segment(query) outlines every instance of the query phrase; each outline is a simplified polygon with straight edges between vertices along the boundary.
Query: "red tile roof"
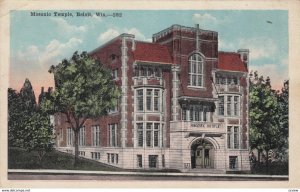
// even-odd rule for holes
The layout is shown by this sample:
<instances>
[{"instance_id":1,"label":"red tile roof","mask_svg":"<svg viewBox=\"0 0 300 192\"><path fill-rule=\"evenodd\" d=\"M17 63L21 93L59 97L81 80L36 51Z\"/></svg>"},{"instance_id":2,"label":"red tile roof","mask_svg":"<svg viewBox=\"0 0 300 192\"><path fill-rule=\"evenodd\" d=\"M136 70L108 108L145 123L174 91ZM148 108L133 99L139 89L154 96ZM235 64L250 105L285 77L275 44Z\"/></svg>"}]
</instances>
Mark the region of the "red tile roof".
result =
<instances>
[{"instance_id":1,"label":"red tile roof","mask_svg":"<svg viewBox=\"0 0 300 192\"><path fill-rule=\"evenodd\" d=\"M137 61L152 62L166 64L172 64L172 59L167 47L163 45L153 43L143 42L136 42L136 48L133 53L134 55L134 59Z\"/></svg>"},{"instance_id":2,"label":"red tile roof","mask_svg":"<svg viewBox=\"0 0 300 192\"><path fill-rule=\"evenodd\" d=\"M222 70L232 71L236 71L247 72L248 70L243 61L241 60L240 55L241 54L230 52L219 52L218 57L219 59L218 64L218 68Z\"/></svg>"}]
</instances>

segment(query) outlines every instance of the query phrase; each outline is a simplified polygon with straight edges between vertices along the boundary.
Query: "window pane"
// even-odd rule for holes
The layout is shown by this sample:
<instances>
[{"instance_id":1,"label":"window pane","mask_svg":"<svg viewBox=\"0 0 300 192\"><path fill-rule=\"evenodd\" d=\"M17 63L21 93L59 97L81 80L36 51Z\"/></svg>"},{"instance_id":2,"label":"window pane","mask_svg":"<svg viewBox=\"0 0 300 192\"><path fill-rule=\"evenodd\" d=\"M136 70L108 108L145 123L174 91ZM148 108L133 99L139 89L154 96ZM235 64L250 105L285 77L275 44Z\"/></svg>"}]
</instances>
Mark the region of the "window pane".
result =
<instances>
[{"instance_id":1,"label":"window pane","mask_svg":"<svg viewBox=\"0 0 300 192\"><path fill-rule=\"evenodd\" d=\"M152 110L152 90L147 89L147 102L146 100L147 104L146 103L147 106L147 110Z\"/></svg>"},{"instance_id":2,"label":"window pane","mask_svg":"<svg viewBox=\"0 0 300 192\"><path fill-rule=\"evenodd\" d=\"M239 129L238 131L239 128L238 127L234 127L234 147L235 149L239 148Z\"/></svg>"},{"instance_id":3,"label":"window pane","mask_svg":"<svg viewBox=\"0 0 300 192\"><path fill-rule=\"evenodd\" d=\"M158 146L158 142L159 138L158 140L159 132L158 131L154 131L154 146L157 147Z\"/></svg>"},{"instance_id":4,"label":"window pane","mask_svg":"<svg viewBox=\"0 0 300 192\"><path fill-rule=\"evenodd\" d=\"M238 165L237 160L237 156L229 156L229 168L232 169L236 169L237 167L237 163Z\"/></svg>"},{"instance_id":5,"label":"window pane","mask_svg":"<svg viewBox=\"0 0 300 192\"><path fill-rule=\"evenodd\" d=\"M232 140L231 136L232 132L231 134L231 126L228 126L227 129L227 146L228 148L232 148L231 143L232 143L231 138Z\"/></svg>"},{"instance_id":6,"label":"window pane","mask_svg":"<svg viewBox=\"0 0 300 192\"><path fill-rule=\"evenodd\" d=\"M192 73L197 73L197 68L196 70L197 67L196 62L192 61Z\"/></svg>"},{"instance_id":7,"label":"window pane","mask_svg":"<svg viewBox=\"0 0 300 192\"><path fill-rule=\"evenodd\" d=\"M142 123L138 123L137 125L138 131L138 145L139 147L143 147L143 124Z\"/></svg>"},{"instance_id":8,"label":"window pane","mask_svg":"<svg viewBox=\"0 0 300 192\"><path fill-rule=\"evenodd\" d=\"M156 168L157 166L157 155L149 155L149 167L152 168Z\"/></svg>"},{"instance_id":9,"label":"window pane","mask_svg":"<svg viewBox=\"0 0 300 192\"><path fill-rule=\"evenodd\" d=\"M208 109L204 108L203 113L203 121L206 122L207 120L207 110Z\"/></svg>"},{"instance_id":10,"label":"window pane","mask_svg":"<svg viewBox=\"0 0 300 192\"><path fill-rule=\"evenodd\" d=\"M234 96L234 115L237 115L235 116L239 115L239 100L238 96Z\"/></svg>"},{"instance_id":11,"label":"window pane","mask_svg":"<svg viewBox=\"0 0 300 192\"><path fill-rule=\"evenodd\" d=\"M159 111L159 90L154 90L154 109L155 111Z\"/></svg>"},{"instance_id":12,"label":"window pane","mask_svg":"<svg viewBox=\"0 0 300 192\"><path fill-rule=\"evenodd\" d=\"M227 115L231 115L232 113L231 114L232 109L231 105L232 107L232 101L231 103L232 97L233 96L227 96Z\"/></svg>"},{"instance_id":13,"label":"window pane","mask_svg":"<svg viewBox=\"0 0 300 192\"><path fill-rule=\"evenodd\" d=\"M116 126L112 125L111 133L112 145L112 146L116 146L115 139L115 127Z\"/></svg>"},{"instance_id":14,"label":"window pane","mask_svg":"<svg viewBox=\"0 0 300 192\"><path fill-rule=\"evenodd\" d=\"M137 98L138 110L142 111L143 109L143 90L138 90L137 93Z\"/></svg>"},{"instance_id":15,"label":"window pane","mask_svg":"<svg viewBox=\"0 0 300 192\"><path fill-rule=\"evenodd\" d=\"M202 69L203 71L202 67L203 69L202 63L203 62L199 61L197 63L198 68L197 66L198 70L197 73L200 74L202 74Z\"/></svg>"},{"instance_id":16,"label":"window pane","mask_svg":"<svg viewBox=\"0 0 300 192\"><path fill-rule=\"evenodd\" d=\"M194 121L194 110L192 106L190 109L190 121Z\"/></svg>"},{"instance_id":17,"label":"window pane","mask_svg":"<svg viewBox=\"0 0 300 192\"><path fill-rule=\"evenodd\" d=\"M224 113L224 96L219 96L219 115L222 115L223 117Z\"/></svg>"},{"instance_id":18,"label":"window pane","mask_svg":"<svg viewBox=\"0 0 300 192\"><path fill-rule=\"evenodd\" d=\"M202 75L198 75L198 86L203 86L202 77Z\"/></svg>"},{"instance_id":19,"label":"window pane","mask_svg":"<svg viewBox=\"0 0 300 192\"><path fill-rule=\"evenodd\" d=\"M153 68L149 67L148 70L148 75L150 78L153 74Z\"/></svg>"},{"instance_id":20,"label":"window pane","mask_svg":"<svg viewBox=\"0 0 300 192\"><path fill-rule=\"evenodd\" d=\"M143 166L142 163L142 155L137 155L137 159L138 167L142 167Z\"/></svg>"},{"instance_id":21,"label":"window pane","mask_svg":"<svg viewBox=\"0 0 300 192\"><path fill-rule=\"evenodd\" d=\"M186 111L185 109L182 109L182 120L187 120L187 116Z\"/></svg>"},{"instance_id":22,"label":"window pane","mask_svg":"<svg viewBox=\"0 0 300 192\"><path fill-rule=\"evenodd\" d=\"M192 75L192 86L196 86L197 80L197 76L196 75Z\"/></svg>"},{"instance_id":23,"label":"window pane","mask_svg":"<svg viewBox=\"0 0 300 192\"><path fill-rule=\"evenodd\" d=\"M152 132L153 131L146 131L146 145L147 147L151 147L151 143L152 137L151 138Z\"/></svg>"}]
</instances>

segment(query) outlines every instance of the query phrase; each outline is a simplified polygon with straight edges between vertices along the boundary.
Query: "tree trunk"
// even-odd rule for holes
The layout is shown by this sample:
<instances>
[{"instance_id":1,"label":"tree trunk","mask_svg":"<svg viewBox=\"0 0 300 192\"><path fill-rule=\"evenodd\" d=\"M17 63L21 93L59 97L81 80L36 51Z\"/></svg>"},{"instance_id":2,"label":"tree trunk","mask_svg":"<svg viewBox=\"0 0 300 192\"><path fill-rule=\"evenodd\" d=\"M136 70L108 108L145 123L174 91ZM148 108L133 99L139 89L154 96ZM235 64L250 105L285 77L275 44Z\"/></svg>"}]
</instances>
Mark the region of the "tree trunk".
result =
<instances>
[{"instance_id":1,"label":"tree trunk","mask_svg":"<svg viewBox=\"0 0 300 192\"><path fill-rule=\"evenodd\" d=\"M74 163L74 167L76 167L78 163L79 151L78 140L79 142L79 129L76 130L78 131L74 131L74 144L75 150Z\"/></svg>"},{"instance_id":2,"label":"tree trunk","mask_svg":"<svg viewBox=\"0 0 300 192\"><path fill-rule=\"evenodd\" d=\"M39 168L42 168L42 160L46 152L42 151L43 150L38 150L38 160Z\"/></svg>"}]
</instances>

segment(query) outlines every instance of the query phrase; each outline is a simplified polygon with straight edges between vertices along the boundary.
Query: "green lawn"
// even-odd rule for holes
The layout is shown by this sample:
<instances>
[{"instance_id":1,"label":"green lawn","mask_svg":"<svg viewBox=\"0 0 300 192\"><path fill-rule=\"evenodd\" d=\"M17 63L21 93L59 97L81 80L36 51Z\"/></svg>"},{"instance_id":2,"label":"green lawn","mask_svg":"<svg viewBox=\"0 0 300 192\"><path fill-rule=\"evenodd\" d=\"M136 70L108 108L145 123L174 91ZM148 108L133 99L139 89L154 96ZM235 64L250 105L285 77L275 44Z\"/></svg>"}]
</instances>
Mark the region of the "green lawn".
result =
<instances>
[{"instance_id":1,"label":"green lawn","mask_svg":"<svg viewBox=\"0 0 300 192\"><path fill-rule=\"evenodd\" d=\"M8 168L11 169L49 169L72 170L82 170L105 171L123 171L146 172L179 172L181 171L172 169L156 170L131 170L118 168L111 166L98 162L91 160L80 158L77 168L73 167L74 156L70 154L65 153L54 150L46 154L43 160L41 165L38 164L37 152L33 152L27 153L24 149L16 148L9 148L8 161Z\"/></svg>"},{"instance_id":2,"label":"green lawn","mask_svg":"<svg viewBox=\"0 0 300 192\"><path fill-rule=\"evenodd\" d=\"M122 169L103 164L98 162L86 159L80 158L78 165L75 169L73 166L74 157L70 154L64 153L57 151L53 150L53 151L46 154L40 166L38 163L37 153L33 151L29 153L22 149L18 148L10 148L8 156L8 168L11 169L53 169L76 170L83 170L106 171L121 171Z\"/></svg>"}]
</instances>

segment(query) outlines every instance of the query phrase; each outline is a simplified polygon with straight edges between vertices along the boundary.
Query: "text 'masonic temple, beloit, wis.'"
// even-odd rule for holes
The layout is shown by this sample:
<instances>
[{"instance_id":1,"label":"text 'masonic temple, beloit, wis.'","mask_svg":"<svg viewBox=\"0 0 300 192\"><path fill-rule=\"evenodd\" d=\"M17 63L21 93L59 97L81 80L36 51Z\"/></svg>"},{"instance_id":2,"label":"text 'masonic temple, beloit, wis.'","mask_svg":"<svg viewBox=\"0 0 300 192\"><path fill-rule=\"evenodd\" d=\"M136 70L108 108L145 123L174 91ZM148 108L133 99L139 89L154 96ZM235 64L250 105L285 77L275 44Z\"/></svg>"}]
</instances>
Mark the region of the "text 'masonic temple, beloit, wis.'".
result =
<instances>
[{"instance_id":1,"label":"text 'masonic temple, beloit, wis.'","mask_svg":"<svg viewBox=\"0 0 300 192\"><path fill-rule=\"evenodd\" d=\"M135 36L131 34L122 34L89 53L100 60L104 65L111 69L114 80L121 90L122 94L116 107L109 110L107 116L88 120L80 130L79 139L79 150L80 156L114 166L126 169L143 169L148 170L175 169L185 172L194 171L210 173L223 173L235 171L249 171L249 125L248 114L249 96L248 73L249 49L239 49L235 52L224 52L218 50L218 33L214 31L203 30L198 27L189 27L178 25L173 25L168 28L154 34L152 38L153 42L146 42L135 40ZM56 114L54 120L56 139L56 149L65 152L74 153L73 138L72 130L63 115Z\"/></svg>"}]
</instances>

